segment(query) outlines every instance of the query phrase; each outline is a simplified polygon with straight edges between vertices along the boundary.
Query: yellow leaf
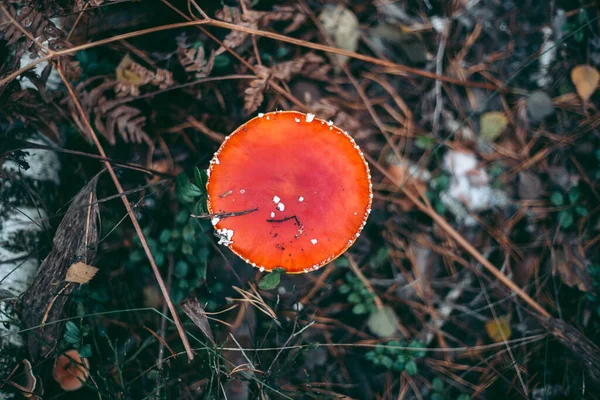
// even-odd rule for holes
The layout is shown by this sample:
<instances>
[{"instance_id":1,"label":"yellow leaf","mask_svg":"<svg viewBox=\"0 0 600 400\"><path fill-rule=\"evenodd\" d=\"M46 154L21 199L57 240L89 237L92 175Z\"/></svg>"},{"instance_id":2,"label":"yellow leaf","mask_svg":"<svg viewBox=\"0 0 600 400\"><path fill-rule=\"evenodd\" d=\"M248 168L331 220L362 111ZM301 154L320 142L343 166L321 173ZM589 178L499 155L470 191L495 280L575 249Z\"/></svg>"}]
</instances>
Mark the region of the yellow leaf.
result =
<instances>
[{"instance_id":1,"label":"yellow leaf","mask_svg":"<svg viewBox=\"0 0 600 400\"><path fill-rule=\"evenodd\" d=\"M480 118L480 136L490 141L493 141L499 137L503 133L506 128L508 124L508 120L506 116L503 112L495 111L482 114Z\"/></svg>"},{"instance_id":2,"label":"yellow leaf","mask_svg":"<svg viewBox=\"0 0 600 400\"><path fill-rule=\"evenodd\" d=\"M69 267L67 271L65 281L70 282L76 283L83 284L87 283L94 277L98 270L98 268L88 265L82 262L77 262Z\"/></svg>"},{"instance_id":3,"label":"yellow leaf","mask_svg":"<svg viewBox=\"0 0 600 400\"><path fill-rule=\"evenodd\" d=\"M577 65L571 72L571 78L573 83L576 88L577 92L584 102L587 102L597 88L600 82L600 73L593 67L589 65Z\"/></svg>"},{"instance_id":4,"label":"yellow leaf","mask_svg":"<svg viewBox=\"0 0 600 400\"><path fill-rule=\"evenodd\" d=\"M487 333L490 338L495 342L502 342L510 339L512 332L510 326L511 314L505 314L507 315L498 316L497 319L492 319L485 323L485 328Z\"/></svg>"},{"instance_id":5,"label":"yellow leaf","mask_svg":"<svg viewBox=\"0 0 600 400\"><path fill-rule=\"evenodd\" d=\"M130 84L134 86L141 86L144 82L144 77L139 74L131 69L136 63L127 53L123 58L119 64L116 69L116 74L117 78L121 83Z\"/></svg>"}]
</instances>

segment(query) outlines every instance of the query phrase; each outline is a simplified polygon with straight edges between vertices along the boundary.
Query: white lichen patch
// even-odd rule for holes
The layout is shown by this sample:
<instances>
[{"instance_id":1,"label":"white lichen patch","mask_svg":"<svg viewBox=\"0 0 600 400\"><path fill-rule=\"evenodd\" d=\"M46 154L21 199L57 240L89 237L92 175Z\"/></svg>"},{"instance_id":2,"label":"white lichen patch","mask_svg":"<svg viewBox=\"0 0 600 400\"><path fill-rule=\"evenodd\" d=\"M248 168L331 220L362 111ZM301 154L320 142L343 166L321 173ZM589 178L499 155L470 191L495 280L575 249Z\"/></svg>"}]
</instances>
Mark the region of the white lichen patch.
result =
<instances>
[{"instance_id":1,"label":"white lichen patch","mask_svg":"<svg viewBox=\"0 0 600 400\"><path fill-rule=\"evenodd\" d=\"M306 116L306 122L310 123L311 122L314 120L315 116L315 115L311 113L307 113Z\"/></svg>"},{"instance_id":2,"label":"white lichen patch","mask_svg":"<svg viewBox=\"0 0 600 400\"><path fill-rule=\"evenodd\" d=\"M316 245L318 242L318 240L316 239L311 239L311 243L314 245Z\"/></svg>"},{"instance_id":3,"label":"white lichen patch","mask_svg":"<svg viewBox=\"0 0 600 400\"><path fill-rule=\"evenodd\" d=\"M219 240L218 239L218 244L221 245L229 246L233 243L232 238L234 234L234 231L230 229L222 228L224 229L217 229L216 231L216 235Z\"/></svg>"},{"instance_id":4,"label":"white lichen patch","mask_svg":"<svg viewBox=\"0 0 600 400\"><path fill-rule=\"evenodd\" d=\"M280 202L280 203L277 204L277 209L280 211L284 211L285 207L285 205L284 204Z\"/></svg>"},{"instance_id":5,"label":"white lichen patch","mask_svg":"<svg viewBox=\"0 0 600 400\"><path fill-rule=\"evenodd\" d=\"M282 200L277 196L276 195L274 196L272 201L276 204L280 202Z\"/></svg>"}]
</instances>

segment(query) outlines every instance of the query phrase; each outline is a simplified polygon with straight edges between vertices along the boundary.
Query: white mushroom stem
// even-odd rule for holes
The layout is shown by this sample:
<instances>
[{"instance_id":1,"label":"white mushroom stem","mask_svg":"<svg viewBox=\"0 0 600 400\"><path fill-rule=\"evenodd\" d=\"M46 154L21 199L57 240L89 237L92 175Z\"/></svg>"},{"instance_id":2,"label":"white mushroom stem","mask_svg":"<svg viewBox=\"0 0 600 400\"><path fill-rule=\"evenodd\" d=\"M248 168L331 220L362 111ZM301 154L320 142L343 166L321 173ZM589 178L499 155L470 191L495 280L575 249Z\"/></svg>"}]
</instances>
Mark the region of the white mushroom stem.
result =
<instances>
[{"instance_id":1,"label":"white mushroom stem","mask_svg":"<svg viewBox=\"0 0 600 400\"><path fill-rule=\"evenodd\" d=\"M59 160L54 152L37 149L28 150L23 160L30 166L28 170L14 160L5 160L0 167L0 344L0 382L3 382L13 369L26 356L25 337L19 333L19 321L14 309L15 299L26 290L39 266L39 259L45 255L40 253L40 238L44 237L43 233L47 228L47 208L53 202L59 180ZM16 398L14 393L9 393L10 385L5 385L0 391L0 400ZM44 144L42 140L33 135L25 136L29 141Z\"/></svg>"}]
</instances>

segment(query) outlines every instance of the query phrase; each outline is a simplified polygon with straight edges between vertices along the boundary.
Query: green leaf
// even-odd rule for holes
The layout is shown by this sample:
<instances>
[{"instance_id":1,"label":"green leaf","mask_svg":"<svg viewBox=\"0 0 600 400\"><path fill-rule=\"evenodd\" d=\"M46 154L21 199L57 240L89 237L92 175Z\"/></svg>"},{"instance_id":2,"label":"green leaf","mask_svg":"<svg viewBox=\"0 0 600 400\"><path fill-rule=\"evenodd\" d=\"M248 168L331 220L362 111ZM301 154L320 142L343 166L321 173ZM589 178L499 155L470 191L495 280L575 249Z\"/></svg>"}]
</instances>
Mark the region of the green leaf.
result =
<instances>
[{"instance_id":1,"label":"green leaf","mask_svg":"<svg viewBox=\"0 0 600 400\"><path fill-rule=\"evenodd\" d=\"M163 252L161 251L156 251L153 255L156 263L159 267L163 265L165 261L165 256Z\"/></svg>"},{"instance_id":2,"label":"green leaf","mask_svg":"<svg viewBox=\"0 0 600 400\"><path fill-rule=\"evenodd\" d=\"M405 369L407 373L411 376L416 375L418 371L418 368L416 362L413 360L409 360L405 365Z\"/></svg>"},{"instance_id":3,"label":"green leaf","mask_svg":"<svg viewBox=\"0 0 600 400\"><path fill-rule=\"evenodd\" d=\"M440 201L436 201L434 204L434 206L435 210L438 214L443 215L446 213L446 206Z\"/></svg>"},{"instance_id":4,"label":"green leaf","mask_svg":"<svg viewBox=\"0 0 600 400\"><path fill-rule=\"evenodd\" d=\"M205 188L207 183L208 177L206 170L201 170L196 167L194 169L195 184L200 188Z\"/></svg>"},{"instance_id":5,"label":"green leaf","mask_svg":"<svg viewBox=\"0 0 600 400\"><path fill-rule=\"evenodd\" d=\"M572 213L568 210L563 210L559 212L558 217L558 221L561 227L565 228L565 229L570 227L573 224L574 220Z\"/></svg>"},{"instance_id":6,"label":"green leaf","mask_svg":"<svg viewBox=\"0 0 600 400\"><path fill-rule=\"evenodd\" d=\"M355 293L351 293L348 297L348 302L356 304L359 303L361 303L362 299L358 293L354 292Z\"/></svg>"},{"instance_id":7,"label":"green leaf","mask_svg":"<svg viewBox=\"0 0 600 400\"><path fill-rule=\"evenodd\" d=\"M558 192L553 192L550 199L552 204L555 206L559 207L563 205L564 205L564 198L562 193Z\"/></svg>"},{"instance_id":8,"label":"green leaf","mask_svg":"<svg viewBox=\"0 0 600 400\"><path fill-rule=\"evenodd\" d=\"M442 392L444 389L444 385L442 380L438 378L434 378L432 382L432 386L434 391L437 392Z\"/></svg>"},{"instance_id":9,"label":"green leaf","mask_svg":"<svg viewBox=\"0 0 600 400\"><path fill-rule=\"evenodd\" d=\"M135 250L131 252L129 256L129 261L133 263L137 263L143 260L145 257L144 253L140 250Z\"/></svg>"},{"instance_id":10,"label":"green leaf","mask_svg":"<svg viewBox=\"0 0 600 400\"><path fill-rule=\"evenodd\" d=\"M163 229L160 234L159 237L159 242L162 244L167 244L171 239L171 231L167 229Z\"/></svg>"},{"instance_id":11,"label":"green leaf","mask_svg":"<svg viewBox=\"0 0 600 400\"><path fill-rule=\"evenodd\" d=\"M178 278L184 278L187 276L189 268L188 264L184 261L183 260L179 260L175 265L174 271L174 275Z\"/></svg>"},{"instance_id":12,"label":"green leaf","mask_svg":"<svg viewBox=\"0 0 600 400\"><path fill-rule=\"evenodd\" d=\"M91 345L89 344L84 344L79 350L79 356L82 358L88 358L92 356L92 352Z\"/></svg>"},{"instance_id":13,"label":"green leaf","mask_svg":"<svg viewBox=\"0 0 600 400\"><path fill-rule=\"evenodd\" d=\"M393 364L393 360L389 357L388 356L384 356L382 357L381 358L381 364L386 368L391 368Z\"/></svg>"},{"instance_id":14,"label":"green leaf","mask_svg":"<svg viewBox=\"0 0 600 400\"><path fill-rule=\"evenodd\" d=\"M576 203L580 196L580 190L578 186L574 186L576 187L571 188L568 195L570 203L572 204Z\"/></svg>"},{"instance_id":15,"label":"green leaf","mask_svg":"<svg viewBox=\"0 0 600 400\"><path fill-rule=\"evenodd\" d=\"M259 283L259 288L263 290L270 290L275 288L279 285L280 281L280 275L279 271L275 270L274 270L270 273L266 274L263 278Z\"/></svg>"},{"instance_id":16,"label":"green leaf","mask_svg":"<svg viewBox=\"0 0 600 400\"><path fill-rule=\"evenodd\" d=\"M587 209L583 206L579 206L581 205L575 207L575 210L577 214L584 217L588 215L588 213Z\"/></svg>"},{"instance_id":17,"label":"green leaf","mask_svg":"<svg viewBox=\"0 0 600 400\"><path fill-rule=\"evenodd\" d=\"M215 57L214 62L214 67L217 68L222 68L228 66L230 63L230 58L225 54L220 54Z\"/></svg>"},{"instance_id":18,"label":"green leaf","mask_svg":"<svg viewBox=\"0 0 600 400\"><path fill-rule=\"evenodd\" d=\"M365 305L361 303L357 304L353 307L352 312L357 315L361 315L367 313L367 309Z\"/></svg>"},{"instance_id":19,"label":"green leaf","mask_svg":"<svg viewBox=\"0 0 600 400\"><path fill-rule=\"evenodd\" d=\"M434 138L430 136L422 135L418 135L415 141L415 146L420 149L425 150L432 149L435 145L435 138Z\"/></svg>"},{"instance_id":20,"label":"green leaf","mask_svg":"<svg viewBox=\"0 0 600 400\"><path fill-rule=\"evenodd\" d=\"M387 260L389 255L388 248L384 246L385 247L380 247L377 251L374 257L370 260L370 264L371 268L377 269L384 265L384 264Z\"/></svg>"},{"instance_id":21,"label":"green leaf","mask_svg":"<svg viewBox=\"0 0 600 400\"><path fill-rule=\"evenodd\" d=\"M197 186L189 181L188 176L184 173L180 173L176 179L176 192L177 196L181 202L187 203L191 203L195 201L195 197L203 196L206 192Z\"/></svg>"},{"instance_id":22,"label":"green leaf","mask_svg":"<svg viewBox=\"0 0 600 400\"><path fill-rule=\"evenodd\" d=\"M349 261L344 257L338 258L335 262L336 267L349 267Z\"/></svg>"},{"instance_id":23,"label":"green leaf","mask_svg":"<svg viewBox=\"0 0 600 400\"><path fill-rule=\"evenodd\" d=\"M346 294L350 292L350 286L346 284L342 284L338 289L338 291L342 294Z\"/></svg>"},{"instance_id":24,"label":"green leaf","mask_svg":"<svg viewBox=\"0 0 600 400\"><path fill-rule=\"evenodd\" d=\"M394 370L398 372L400 372L404 370L405 369L405 365L403 361L397 359L394 361L393 368Z\"/></svg>"},{"instance_id":25,"label":"green leaf","mask_svg":"<svg viewBox=\"0 0 600 400\"><path fill-rule=\"evenodd\" d=\"M66 332L76 336L80 336L80 330L78 326L73 322L71 321L67 321L65 326Z\"/></svg>"},{"instance_id":26,"label":"green leaf","mask_svg":"<svg viewBox=\"0 0 600 400\"><path fill-rule=\"evenodd\" d=\"M471 396L467 394L462 394L457 397L457 400L471 400Z\"/></svg>"}]
</instances>

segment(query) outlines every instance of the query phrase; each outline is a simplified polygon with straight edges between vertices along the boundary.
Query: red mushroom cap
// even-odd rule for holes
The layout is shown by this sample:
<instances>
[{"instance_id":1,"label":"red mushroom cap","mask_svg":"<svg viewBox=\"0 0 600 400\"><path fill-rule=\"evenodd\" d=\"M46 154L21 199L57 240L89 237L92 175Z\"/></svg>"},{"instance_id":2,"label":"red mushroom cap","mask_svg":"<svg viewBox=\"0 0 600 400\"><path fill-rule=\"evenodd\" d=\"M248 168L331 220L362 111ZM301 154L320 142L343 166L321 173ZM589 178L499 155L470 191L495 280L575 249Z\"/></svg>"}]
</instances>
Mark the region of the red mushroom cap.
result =
<instances>
[{"instance_id":1,"label":"red mushroom cap","mask_svg":"<svg viewBox=\"0 0 600 400\"><path fill-rule=\"evenodd\" d=\"M248 212L242 215L214 217L212 221L221 244L228 246L231 250L253 266L269 271L279 267L290 273L296 273L313 271L335 259L353 244L365 224L369 214L372 200L372 188L368 166L357 144L347 133L327 122L299 112L286 111L262 114L244 124L227 137L211 161L207 186L209 212L213 214Z\"/></svg>"}]
</instances>

